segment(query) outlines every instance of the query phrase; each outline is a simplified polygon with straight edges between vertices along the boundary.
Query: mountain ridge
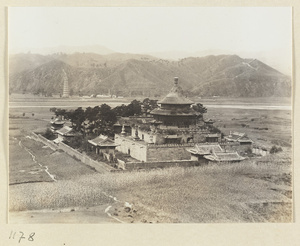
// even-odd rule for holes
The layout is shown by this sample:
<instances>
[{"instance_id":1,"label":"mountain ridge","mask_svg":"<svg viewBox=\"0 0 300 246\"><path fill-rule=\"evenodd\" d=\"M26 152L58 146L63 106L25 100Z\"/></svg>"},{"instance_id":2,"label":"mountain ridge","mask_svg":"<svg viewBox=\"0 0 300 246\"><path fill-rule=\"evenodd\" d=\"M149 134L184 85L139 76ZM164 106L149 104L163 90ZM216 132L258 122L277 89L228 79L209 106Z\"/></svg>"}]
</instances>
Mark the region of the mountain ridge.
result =
<instances>
[{"instance_id":1,"label":"mountain ridge","mask_svg":"<svg viewBox=\"0 0 300 246\"><path fill-rule=\"evenodd\" d=\"M125 96L161 96L168 92L172 85L172 78L176 76L180 78L180 84L188 96L217 96L240 97L285 96L291 96L291 78L262 62L256 59L244 59L236 55L226 55L184 58L178 61L162 59L140 54L128 54L118 53L106 55L102 55L91 53L75 53L70 55L66 54L56 54L44 56L34 54L14 55L10 61L10 91L36 93L44 89L50 93L62 93L62 68L66 71L72 93L95 94L104 94L108 93Z\"/></svg>"}]
</instances>

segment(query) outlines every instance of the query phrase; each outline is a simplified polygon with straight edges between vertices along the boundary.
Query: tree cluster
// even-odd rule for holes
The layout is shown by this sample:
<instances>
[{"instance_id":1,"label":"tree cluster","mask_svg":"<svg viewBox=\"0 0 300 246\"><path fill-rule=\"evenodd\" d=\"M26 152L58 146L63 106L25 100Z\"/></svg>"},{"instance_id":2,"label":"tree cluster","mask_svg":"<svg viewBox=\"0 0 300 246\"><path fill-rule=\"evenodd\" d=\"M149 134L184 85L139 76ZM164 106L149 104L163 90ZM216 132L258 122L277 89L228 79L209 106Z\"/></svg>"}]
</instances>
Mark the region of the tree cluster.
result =
<instances>
[{"instance_id":1,"label":"tree cluster","mask_svg":"<svg viewBox=\"0 0 300 246\"><path fill-rule=\"evenodd\" d=\"M112 109L108 104L102 104L101 106L97 106L93 108L89 107L84 110L81 106L75 110L68 110L56 108L50 108L50 111L55 113L56 116L62 116L66 119L70 120L75 131L90 134L88 133L102 134L110 136L113 136L113 126L116 122L118 117L127 117L131 116L140 115L145 112L148 112L154 109L157 105L156 100L152 100L147 98L141 102L137 100L133 100L130 104L126 105L123 104Z\"/></svg>"},{"instance_id":2,"label":"tree cluster","mask_svg":"<svg viewBox=\"0 0 300 246\"><path fill-rule=\"evenodd\" d=\"M280 147L278 147L274 145L274 147L273 145L271 149L270 150L270 154L272 154L283 151L284 150Z\"/></svg>"},{"instance_id":3,"label":"tree cluster","mask_svg":"<svg viewBox=\"0 0 300 246\"><path fill-rule=\"evenodd\" d=\"M198 103L197 104L193 104L192 107L192 109L196 111L197 112L202 114L207 113L207 108L202 105L204 104Z\"/></svg>"}]
</instances>

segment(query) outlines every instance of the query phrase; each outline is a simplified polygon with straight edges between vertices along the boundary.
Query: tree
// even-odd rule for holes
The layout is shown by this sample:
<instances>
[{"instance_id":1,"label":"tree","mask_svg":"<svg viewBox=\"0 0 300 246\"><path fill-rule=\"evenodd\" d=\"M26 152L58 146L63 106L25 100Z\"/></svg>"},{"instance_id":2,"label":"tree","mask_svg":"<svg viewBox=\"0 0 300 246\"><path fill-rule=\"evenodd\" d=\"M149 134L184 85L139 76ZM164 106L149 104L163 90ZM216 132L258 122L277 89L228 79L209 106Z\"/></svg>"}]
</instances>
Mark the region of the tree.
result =
<instances>
[{"instance_id":1,"label":"tree","mask_svg":"<svg viewBox=\"0 0 300 246\"><path fill-rule=\"evenodd\" d=\"M68 112L64 109L57 108L53 108L51 109L56 111L54 111L57 118L59 116L64 116L65 117L67 113Z\"/></svg>"},{"instance_id":2,"label":"tree","mask_svg":"<svg viewBox=\"0 0 300 246\"><path fill-rule=\"evenodd\" d=\"M142 103L141 102L137 100L133 100L129 105L127 105L125 113L124 117L125 116L129 116L140 115L141 113L141 107Z\"/></svg>"},{"instance_id":3,"label":"tree","mask_svg":"<svg viewBox=\"0 0 300 246\"><path fill-rule=\"evenodd\" d=\"M55 138L55 134L49 129L51 128L47 128L44 134L43 135L44 137L50 140L56 139Z\"/></svg>"},{"instance_id":4,"label":"tree","mask_svg":"<svg viewBox=\"0 0 300 246\"><path fill-rule=\"evenodd\" d=\"M101 119L102 120L107 123L110 124L114 124L116 122L117 118L115 113L111 108L110 106L106 104L102 104L99 108L99 112L98 115Z\"/></svg>"},{"instance_id":5,"label":"tree","mask_svg":"<svg viewBox=\"0 0 300 246\"><path fill-rule=\"evenodd\" d=\"M85 117L84 110L80 107L76 109L76 110L68 112L68 117L71 121L73 127L75 131L81 131L81 126L84 121L85 121Z\"/></svg>"},{"instance_id":6,"label":"tree","mask_svg":"<svg viewBox=\"0 0 300 246\"><path fill-rule=\"evenodd\" d=\"M149 112L158 107L157 100L153 100L148 98L145 98L142 103L143 110L145 113Z\"/></svg>"},{"instance_id":7,"label":"tree","mask_svg":"<svg viewBox=\"0 0 300 246\"><path fill-rule=\"evenodd\" d=\"M197 112L202 114L207 113L207 108L202 105L204 104L198 103L197 104L193 104L192 107L192 109L196 111Z\"/></svg>"},{"instance_id":8,"label":"tree","mask_svg":"<svg viewBox=\"0 0 300 246\"><path fill-rule=\"evenodd\" d=\"M106 104L102 104L100 107L96 107L95 106L94 111L98 111L97 115L96 113L96 120L94 120L94 130L98 131L97 132L97 134L102 134L106 135L113 136L113 126L116 122L117 121L117 117L115 111L112 110L110 106Z\"/></svg>"},{"instance_id":9,"label":"tree","mask_svg":"<svg viewBox=\"0 0 300 246\"><path fill-rule=\"evenodd\" d=\"M282 150L282 148L280 147L278 147L274 145L274 147L273 145L269 152L271 153L269 154L274 154L275 153L283 151Z\"/></svg>"},{"instance_id":10,"label":"tree","mask_svg":"<svg viewBox=\"0 0 300 246\"><path fill-rule=\"evenodd\" d=\"M113 110L117 116L121 116L121 117L125 116L126 111L127 107L127 106L123 104L120 106L118 106L113 109Z\"/></svg>"},{"instance_id":11,"label":"tree","mask_svg":"<svg viewBox=\"0 0 300 246\"><path fill-rule=\"evenodd\" d=\"M57 108L53 107L48 110L51 112L55 112L57 110L55 109Z\"/></svg>"},{"instance_id":12,"label":"tree","mask_svg":"<svg viewBox=\"0 0 300 246\"><path fill-rule=\"evenodd\" d=\"M83 140L82 136L78 135L75 135L73 138L72 137L68 143L69 147L70 145L71 147L76 149L81 147L83 144Z\"/></svg>"}]
</instances>

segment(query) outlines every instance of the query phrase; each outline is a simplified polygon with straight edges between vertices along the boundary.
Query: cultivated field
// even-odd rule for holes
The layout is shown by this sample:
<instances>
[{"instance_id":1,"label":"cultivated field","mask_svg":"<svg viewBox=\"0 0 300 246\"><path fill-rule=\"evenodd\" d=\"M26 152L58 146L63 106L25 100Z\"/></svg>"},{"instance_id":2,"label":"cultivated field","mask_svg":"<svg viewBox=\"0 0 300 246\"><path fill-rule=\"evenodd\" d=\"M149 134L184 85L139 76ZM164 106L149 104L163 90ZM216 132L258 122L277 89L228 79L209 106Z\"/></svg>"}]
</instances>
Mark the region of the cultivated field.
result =
<instances>
[{"instance_id":1,"label":"cultivated field","mask_svg":"<svg viewBox=\"0 0 300 246\"><path fill-rule=\"evenodd\" d=\"M10 108L9 131L10 169L9 206L11 223L107 223L116 222L141 223L174 223L178 222L191 223L226 222L292 222L292 181L291 159L292 155L291 140L291 111L285 110L265 110L209 108L205 117L215 119L216 125L227 135L232 130L246 132L255 143L268 148L274 145L283 147L283 152L259 158L250 159L240 163L234 163L214 164L206 166L190 168L173 168L140 172L99 174L85 165L62 152L54 151L29 138L31 131L41 131L45 130L52 116L48 107L35 107L36 103L27 104L26 107L16 107L24 105L19 98L19 102ZM81 106L79 100L69 103L75 108ZM59 106L60 102L53 100L48 104L54 107ZM132 209L124 208L124 202L133 204ZM43 170L47 170L56 181ZM245 98L245 104L250 103Z\"/></svg>"}]
</instances>

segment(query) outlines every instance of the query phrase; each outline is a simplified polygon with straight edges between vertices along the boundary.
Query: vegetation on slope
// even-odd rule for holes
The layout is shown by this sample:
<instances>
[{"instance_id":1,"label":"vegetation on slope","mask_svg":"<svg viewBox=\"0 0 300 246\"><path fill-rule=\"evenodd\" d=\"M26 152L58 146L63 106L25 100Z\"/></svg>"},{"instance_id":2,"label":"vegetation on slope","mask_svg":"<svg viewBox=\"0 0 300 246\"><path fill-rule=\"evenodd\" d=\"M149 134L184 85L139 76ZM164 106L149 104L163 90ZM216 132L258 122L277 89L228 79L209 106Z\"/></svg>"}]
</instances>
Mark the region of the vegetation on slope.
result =
<instances>
[{"instance_id":1,"label":"vegetation on slope","mask_svg":"<svg viewBox=\"0 0 300 246\"><path fill-rule=\"evenodd\" d=\"M144 55L124 54L112 54L104 56L91 53L76 53L71 55L59 54L48 56L33 55L13 56L10 62L11 70L10 89L16 92L35 92L39 90L51 91L51 93L61 93L63 84L63 69L67 72L69 87L77 94L82 93L90 95L108 93L125 96L134 95L160 96L165 94L172 87L172 77L179 76L181 85L188 95L205 96L256 97L267 96L291 96L291 80L289 76L284 75L256 59L243 59L235 55L227 55L185 58L178 61L169 61ZM27 63L23 67L17 64Z\"/></svg>"}]
</instances>

